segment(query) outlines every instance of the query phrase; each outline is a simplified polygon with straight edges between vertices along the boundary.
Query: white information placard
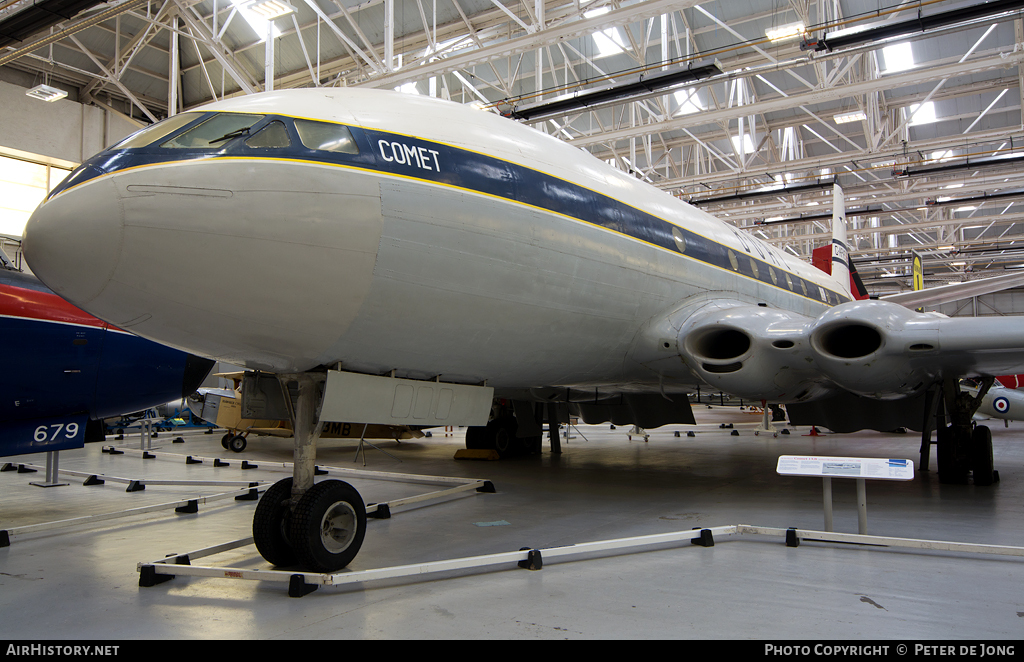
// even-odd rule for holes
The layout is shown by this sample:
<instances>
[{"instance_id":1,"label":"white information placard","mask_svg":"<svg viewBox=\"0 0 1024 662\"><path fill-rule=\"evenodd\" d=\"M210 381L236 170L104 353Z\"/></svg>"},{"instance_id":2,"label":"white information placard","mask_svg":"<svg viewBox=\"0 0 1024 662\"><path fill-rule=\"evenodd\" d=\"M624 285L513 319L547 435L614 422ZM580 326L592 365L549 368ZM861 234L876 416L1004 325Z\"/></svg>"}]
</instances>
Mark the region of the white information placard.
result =
<instances>
[{"instance_id":1,"label":"white information placard","mask_svg":"<svg viewBox=\"0 0 1024 662\"><path fill-rule=\"evenodd\" d=\"M906 459L857 458L845 457L822 457L785 455L778 458L777 473L782 475L897 480L912 480L914 475L914 464L912 460Z\"/></svg>"}]
</instances>

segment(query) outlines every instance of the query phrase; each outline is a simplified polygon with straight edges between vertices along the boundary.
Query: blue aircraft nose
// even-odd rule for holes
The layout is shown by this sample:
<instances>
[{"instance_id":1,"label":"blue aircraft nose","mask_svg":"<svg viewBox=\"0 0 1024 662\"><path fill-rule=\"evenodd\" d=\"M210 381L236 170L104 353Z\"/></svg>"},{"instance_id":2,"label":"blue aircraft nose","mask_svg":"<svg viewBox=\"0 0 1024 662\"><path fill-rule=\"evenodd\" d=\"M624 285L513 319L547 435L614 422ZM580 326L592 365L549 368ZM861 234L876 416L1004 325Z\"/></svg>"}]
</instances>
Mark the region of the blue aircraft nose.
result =
<instances>
[{"instance_id":1,"label":"blue aircraft nose","mask_svg":"<svg viewBox=\"0 0 1024 662\"><path fill-rule=\"evenodd\" d=\"M70 302L82 307L101 294L113 275L119 261L123 242L123 216L116 189L110 178L99 178L64 191L38 207L27 224L23 239L23 251L27 262L35 275L55 292Z\"/></svg>"}]
</instances>

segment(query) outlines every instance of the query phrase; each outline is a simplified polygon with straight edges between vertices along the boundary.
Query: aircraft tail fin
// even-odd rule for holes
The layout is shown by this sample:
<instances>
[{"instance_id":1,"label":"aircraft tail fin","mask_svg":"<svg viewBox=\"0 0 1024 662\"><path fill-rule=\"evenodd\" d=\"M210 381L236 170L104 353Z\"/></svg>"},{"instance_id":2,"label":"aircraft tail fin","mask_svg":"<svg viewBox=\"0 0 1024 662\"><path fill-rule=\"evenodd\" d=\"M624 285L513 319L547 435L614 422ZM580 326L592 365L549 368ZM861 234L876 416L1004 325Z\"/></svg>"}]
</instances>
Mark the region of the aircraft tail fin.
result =
<instances>
[{"instance_id":1,"label":"aircraft tail fin","mask_svg":"<svg viewBox=\"0 0 1024 662\"><path fill-rule=\"evenodd\" d=\"M863 282L854 265L851 260L850 267L851 291L854 299L859 300L869 299L870 297Z\"/></svg>"},{"instance_id":2,"label":"aircraft tail fin","mask_svg":"<svg viewBox=\"0 0 1024 662\"><path fill-rule=\"evenodd\" d=\"M845 198L841 187L835 182L833 189L832 248L832 269L831 274L841 289L852 297L853 293L851 289L851 271L848 246L845 207Z\"/></svg>"}]
</instances>

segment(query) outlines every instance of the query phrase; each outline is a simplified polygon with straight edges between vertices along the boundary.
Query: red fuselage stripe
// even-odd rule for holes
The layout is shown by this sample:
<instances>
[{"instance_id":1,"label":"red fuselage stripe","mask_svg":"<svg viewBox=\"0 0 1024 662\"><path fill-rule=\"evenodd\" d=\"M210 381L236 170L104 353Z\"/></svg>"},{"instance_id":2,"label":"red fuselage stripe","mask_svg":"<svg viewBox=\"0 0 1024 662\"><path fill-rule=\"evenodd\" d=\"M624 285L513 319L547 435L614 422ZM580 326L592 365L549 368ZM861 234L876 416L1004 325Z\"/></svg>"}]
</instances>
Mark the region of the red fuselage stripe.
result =
<instances>
[{"instance_id":1,"label":"red fuselage stripe","mask_svg":"<svg viewBox=\"0 0 1024 662\"><path fill-rule=\"evenodd\" d=\"M65 301L55 294L0 283L0 316L12 317L79 325L100 328L114 328Z\"/></svg>"}]
</instances>

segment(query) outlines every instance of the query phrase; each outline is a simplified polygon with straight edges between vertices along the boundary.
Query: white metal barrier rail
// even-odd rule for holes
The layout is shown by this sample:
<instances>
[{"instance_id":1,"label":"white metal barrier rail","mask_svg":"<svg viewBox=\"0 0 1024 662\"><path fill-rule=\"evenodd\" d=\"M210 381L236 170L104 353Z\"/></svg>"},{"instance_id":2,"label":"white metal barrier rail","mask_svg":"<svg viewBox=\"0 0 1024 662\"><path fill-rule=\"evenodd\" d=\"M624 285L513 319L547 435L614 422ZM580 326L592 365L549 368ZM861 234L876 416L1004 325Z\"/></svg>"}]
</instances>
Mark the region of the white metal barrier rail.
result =
<instances>
[{"instance_id":1,"label":"white metal barrier rail","mask_svg":"<svg viewBox=\"0 0 1024 662\"><path fill-rule=\"evenodd\" d=\"M139 563L140 586L150 587L178 576L188 576L270 581L288 584L290 597L301 597L323 586L349 585L403 577L419 577L453 571L516 564L523 569L540 570L546 560L571 558L593 553L638 551L646 547L685 542L706 547L714 546L716 537L750 534L759 535L784 536L787 546L798 547L801 540L861 544L875 547L897 547L981 554L1024 556L1024 547L1019 547L899 538L745 525L741 524L592 542L543 549L526 548L516 551L375 569L342 572L330 574L190 565L192 560L252 544L252 537L147 563Z\"/></svg>"},{"instance_id":2,"label":"white metal barrier rail","mask_svg":"<svg viewBox=\"0 0 1024 662\"><path fill-rule=\"evenodd\" d=\"M187 464L200 464L221 467L238 466L243 469L262 469L272 471L292 473L294 463L286 462L259 460L249 461L232 458L226 460L221 458L191 455L184 456L178 453L150 451L121 447L110 446L102 448L106 452L113 450L135 456L151 456L151 459L171 459L179 461L184 457ZM433 484L437 483L461 485L480 483L483 479L375 471L323 465L316 465L316 475L327 475L348 476L353 478L377 480L388 480L414 483Z\"/></svg>"},{"instance_id":3,"label":"white metal barrier rail","mask_svg":"<svg viewBox=\"0 0 1024 662\"><path fill-rule=\"evenodd\" d=\"M82 472L61 469L59 473L87 478L84 485L102 485L106 480L128 484L128 492L143 490L146 485L227 486L244 486L241 490L216 495L192 497L136 508L0 530L0 547L10 546L11 541L29 534L166 510L173 508L179 513L197 513L198 505L231 498L240 501L255 500L266 487L265 480L244 481L129 479L92 472ZM471 491L494 492L494 486L490 481L483 479L383 472L325 466L317 466L317 475L340 475L352 478L397 481L419 484L455 485L453 487L380 503L366 504L367 517L382 519L391 517L391 509ZM185 460L186 464L208 464L215 466L230 466L239 460L223 461L217 458L108 446L103 446L103 453L124 454L151 459ZM242 469L259 469L261 464L265 470L287 472L292 471L292 462L260 462L259 466L242 460ZM34 465L17 465L30 468Z\"/></svg>"},{"instance_id":4,"label":"white metal barrier rail","mask_svg":"<svg viewBox=\"0 0 1024 662\"><path fill-rule=\"evenodd\" d=\"M128 485L128 492L140 491L144 490L146 485L161 486L216 486L231 487L235 486L248 487L254 483L263 481L215 480L196 480L178 479L172 480L140 478L127 478L100 473L63 469L58 469L59 475L72 476L86 479L83 484L87 486L102 485L107 481L119 483ZM16 465L7 462L0 471L17 471L21 473L43 470L39 465L28 463L20 463Z\"/></svg>"},{"instance_id":5,"label":"white metal barrier rail","mask_svg":"<svg viewBox=\"0 0 1024 662\"><path fill-rule=\"evenodd\" d=\"M857 544L878 547L890 547L940 551L959 552L973 554L988 554L1024 557L1024 547L916 539L856 534L849 534L830 531L819 531L796 529L786 529L745 525L737 525L737 533L743 534L778 535L786 535L786 545L794 547L799 545L800 541L812 541Z\"/></svg>"},{"instance_id":6,"label":"white metal barrier rail","mask_svg":"<svg viewBox=\"0 0 1024 662\"><path fill-rule=\"evenodd\" d=\"M369 517L384 518L390 517L390 509L425 501L437 499L467 491L494 492L493 484L485 479L375 471L322 465L317 465L315 473L321 475L341 476L356 479L383 480L419 484L431 484L454 485L450 488L413 496L396 499L380 504L367 504L367 513ZM259 469L291 473L294 463L258 460L259 464L254 464L244 460L223 460L216 458L188 455L186 461L190 464L206 464L209 460L213 466L229 466L240 462L242 469ZM104 447L104 452L109 452L108 448L124 453L157 459L168 459L181 460L182 454L111 447Z\"/></svg>"},{"instance_id":7,"label":"white metal barrier rail","mask_svg":"<svg viewBox=\"0 0 1024 662\"><path fill-rule=\"evenodd\" d=\"M198 505L229 499L241 501L248 500L256 500L258 488L256 483L245 483L246 487L240 490L206 496L188 497L178 500L123 510L17 527L0 530L0 547L9 546L13 540L31 534L49 531L78 525L89 524L172 509L177 512L185 514L198 512Z\"/></svg>"}]
</instances>

